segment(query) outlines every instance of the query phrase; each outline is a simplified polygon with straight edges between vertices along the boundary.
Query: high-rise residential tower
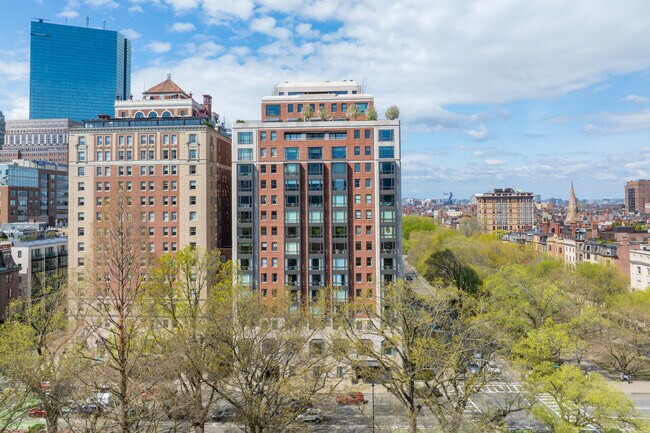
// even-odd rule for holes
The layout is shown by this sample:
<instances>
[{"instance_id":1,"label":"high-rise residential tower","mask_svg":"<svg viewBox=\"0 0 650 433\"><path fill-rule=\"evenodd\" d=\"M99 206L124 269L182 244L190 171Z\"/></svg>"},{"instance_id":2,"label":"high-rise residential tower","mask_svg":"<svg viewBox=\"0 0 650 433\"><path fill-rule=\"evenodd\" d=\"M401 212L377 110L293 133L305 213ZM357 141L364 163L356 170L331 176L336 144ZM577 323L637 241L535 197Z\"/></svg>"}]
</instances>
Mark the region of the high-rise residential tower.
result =
<instances>
[{"instance_id":1,"label":"high-rise residential tower","mask_svg":"<svg viewBox=\"0 0 650 433\"><path fill-rule=\"evenodd\" d=\"M626 182L625 189L625 210L629 213L650 213L650 208L646 208L650 205L650 180L644 179Z\"/></svg>"},{"instance_id":2,"label":"high-rise residential tower","mask_svg":"<svg viewBox=\"0 0 650 433\"><path fill-rule=\"evenodd\" d=\"M509 188L503 188L476 195L478 220L484 230L489 231L499 230L510 231L517 231L532 228L534 219L533 210L533 193Z\"/></svg>"},{"instance_id":3,"label":"high-rise residential tower","mask_svg":"<svg viewBox=\"0 0 650 433\"><path fill-rule=\"evenodd\" d=\"M31 23L30 88L30 119L70 118L77 121L96 118L100 114L112 114L113 104L116 99L128 99L130 95L131 59L131 42L116 31L53 24L38 20Z\"/></svg>"},{"instance_id":4,"label":"high-rise residential tower","mask_svg":"<svg viewBox=\"0 0 650 433\"><path fill-rule=\"evenodd\" d=\"M137 218L147 238L142 248L156 256L177 251L186 246L194 246L203 250L220 249L225 256L230 254L231 141L225 129L218 124L218 116L212 112L211 96L205 94L201 105L169 78L144 92L141 100L115 101L115 118L106 117L84 122L83 127L70 129L70 222L69 229L71 278L84 279L86 255L93 252L94 223L106 218L109 200L125 198L131 218Z\"/></svg>"},{"instance_id":5,"label":"high-rise residential tower","mask_svg":"<svg viewBox=\"0 0 650 433\"><path fill-rule=\"evenodd\" d=\"M262 98L262 120L234 124L233 130L233 246L233 257L239 261L241 282L258 290L262 300L287 295L295 306L308 303L321 293L331 293L333 304L362 299L379 308L381 284L395 280L401 273L400 140L400 124L398 120L367 120L365 111L374 106L374 96L362 92L361 86L353 81L338 82L286 83L276 86L273 95Z\"/></svg>"}]
</instances>

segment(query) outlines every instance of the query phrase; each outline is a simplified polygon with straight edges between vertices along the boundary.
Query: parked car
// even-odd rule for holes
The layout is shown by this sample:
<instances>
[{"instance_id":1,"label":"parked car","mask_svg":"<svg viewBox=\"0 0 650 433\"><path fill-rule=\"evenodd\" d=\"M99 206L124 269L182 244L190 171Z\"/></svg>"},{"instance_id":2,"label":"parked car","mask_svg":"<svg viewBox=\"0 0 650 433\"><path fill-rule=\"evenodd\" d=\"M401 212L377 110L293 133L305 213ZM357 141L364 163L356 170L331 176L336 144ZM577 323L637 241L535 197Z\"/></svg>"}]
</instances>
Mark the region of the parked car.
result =
<instances>
[{"instance_id":1,"label":"parked car","mask_svg":"<svg viewBox=\"0 0 650 433\"><path fill-rule=\"evenodd\" d=\"M485 366L486 371L490 373L495 374L497 375L501 373L501 369L500 367L497 363L493 361L489 361Z\"/></svg>"},{"instance_id":2,"label":"parked car","mask_svg":"<svg viewBox=\"0 0 650 433\"><path fill-rule=\"evenodd\" d=\"M40 406L37 406L30 408L27 413L29 417L37 417L42 418L46 416L46 411L44 407Z\"/></svg>"},{"instance_id":3,"label":"parked car","mask_svg":"<svg viewBox=\"0 0 650 433\"><path fill-rule=\"evenodd\" d=\"M210 415L210 419L216 422L220 422L232 420L235 418L236 414L235 408L231 406L220 407L215 409Z\"/></svg>"},{"instance_id":4,"label":"parked car","mask_svg":"<svg viewBox=\"0 0 650 433\"><path fill-rule=\"evenodd\" d=\"M368 402L364 397L363 392L348 392L350 393L338 395L336 398L336 402L340 405L344 405L363 404Z\"/></svg>"},{"instance_id":5,"label":"parked car","mask_svg":"<svg viewBox=\"0 0 650 433\"><path fill-rule=\"evenodd\" d=\"M312 422L319 423L323 422L324 418L320 409L310 408L298 415L297 420L305 422Z\"/></svg>"},{"instance_id":6,"label":"parked car","mask_svg":"<svg viewBox=\"0 0 650 433\"><path fill-rule=\"evenodd\" d=\"M476 362L472 362L468 364L468 370L473 374L477 374L479 373L481 369L480 365Z\"/></svg>"},{"instance_id":7,"label":"parked car","mask_svg":"<svg viewBox=\"0 0 650 433\"><path fill-rule=\"evenodd\" d=\"M91 404L86 404L82 405L79 412L83 415L88 416L93 415L97 416L101 415L103 411L102 406L98 405L99 404L89 403Z\"/></svg>"}]
</instances>

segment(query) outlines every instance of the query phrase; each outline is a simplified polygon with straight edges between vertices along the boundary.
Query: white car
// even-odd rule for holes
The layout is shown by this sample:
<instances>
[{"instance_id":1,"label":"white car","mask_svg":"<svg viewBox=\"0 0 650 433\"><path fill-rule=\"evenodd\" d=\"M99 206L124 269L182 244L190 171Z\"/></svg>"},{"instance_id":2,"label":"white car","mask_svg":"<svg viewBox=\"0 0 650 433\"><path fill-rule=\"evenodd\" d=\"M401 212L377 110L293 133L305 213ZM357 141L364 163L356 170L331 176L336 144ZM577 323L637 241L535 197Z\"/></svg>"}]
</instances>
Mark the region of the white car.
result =
<instances>
[{"instance_id":1,"label":"white car","mask_svg":"<svg viewBox=\"0 0 650 433\"><path fill-rule=\"evenodd\" d=\"M324 419L324 418L320 409L310 408L298 415L297 420L305 422L312 422L321 423Z\"/></svg>"}]
</instances>

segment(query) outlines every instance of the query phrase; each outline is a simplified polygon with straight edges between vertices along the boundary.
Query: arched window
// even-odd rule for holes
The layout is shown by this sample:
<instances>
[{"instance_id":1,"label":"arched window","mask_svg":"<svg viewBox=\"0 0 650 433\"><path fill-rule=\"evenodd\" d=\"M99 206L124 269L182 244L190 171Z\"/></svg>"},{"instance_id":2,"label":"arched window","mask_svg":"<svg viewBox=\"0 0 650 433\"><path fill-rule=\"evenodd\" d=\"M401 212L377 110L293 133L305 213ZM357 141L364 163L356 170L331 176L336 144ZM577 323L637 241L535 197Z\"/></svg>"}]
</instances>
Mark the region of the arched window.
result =
<instances>
[{"instance_id":1,"label":"arched window","mask_svg":"<svg viewBox=\"0 0 650 433\"><path fill-rule=\"evenodd\" d=\"M135 118L144 118L144 114L140 111L139 111L135 114Z\"/></svg>"},{"instance_id":2,"label":"arched window","mask_svg":"<svg viewBox=\"0 0 650 433\"><path fill-rule=\"evenodd\" d=\"M162 117L165 118L171 117L171 113L169 111L165 111L162 113Z\"/></svg>"},{"instance_id":3,"label":"arched window","mask_svg":"<svg viewBox=\"0 0 650 433\"><path fill-rule=\"evenodd\" d=\"M148 115L149 118L154 118L158 117L157 113L155 111L151 111Z\"/></svg>"}]
</instances>

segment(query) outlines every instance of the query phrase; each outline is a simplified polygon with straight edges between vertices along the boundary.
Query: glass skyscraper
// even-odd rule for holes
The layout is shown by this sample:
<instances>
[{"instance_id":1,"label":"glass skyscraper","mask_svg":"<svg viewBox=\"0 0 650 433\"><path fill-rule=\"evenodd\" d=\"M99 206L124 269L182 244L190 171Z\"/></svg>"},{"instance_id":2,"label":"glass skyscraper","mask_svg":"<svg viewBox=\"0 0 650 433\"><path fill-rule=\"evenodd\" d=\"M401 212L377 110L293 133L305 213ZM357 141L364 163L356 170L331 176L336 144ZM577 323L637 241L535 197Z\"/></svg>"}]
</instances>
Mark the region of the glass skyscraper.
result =
<instances>
[{"instance_id":1,"label":"glass skyscraper","mask_svg":"<svg viewBox=\"0 0 650 433\"><path fill-rule=\"evenodd\" d=\"M130 94L131 60L131 42L116 31L53 24L35 20L31 24L30 104L30 119L63 118L77 120L96 119L98 114L113 114L115 98L126 99Z\"/></svg>"}]
</instances>

